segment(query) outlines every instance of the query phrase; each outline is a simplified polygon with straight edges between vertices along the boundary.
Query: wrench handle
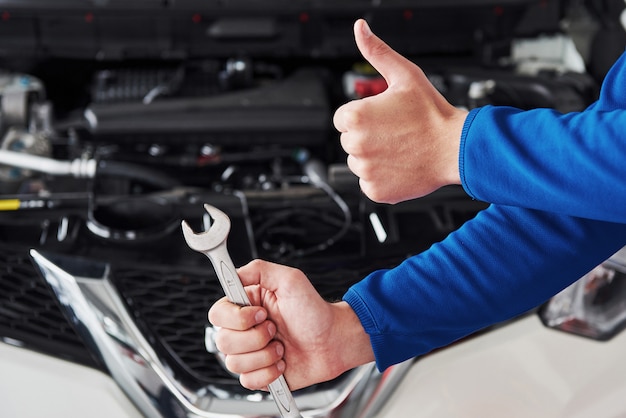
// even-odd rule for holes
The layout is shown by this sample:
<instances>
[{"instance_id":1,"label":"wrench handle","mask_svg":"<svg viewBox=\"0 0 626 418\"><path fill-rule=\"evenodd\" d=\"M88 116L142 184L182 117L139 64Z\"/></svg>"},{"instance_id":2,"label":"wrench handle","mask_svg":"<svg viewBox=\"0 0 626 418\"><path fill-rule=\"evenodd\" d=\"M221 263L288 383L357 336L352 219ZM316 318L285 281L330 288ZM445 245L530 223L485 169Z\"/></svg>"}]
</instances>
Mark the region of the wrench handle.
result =
<instances>
[{"instance_id":1,"label":"wrench handle","mask_svg":"<svg viewBox=\"0 0 626 418\"><path fill-rule=\"evenodd\" d=\"M222 287L228 299L232 302L241 306L250 306L251 304L243 285L237 273L231 258L227 250L226 243L224 243L206 254L212 263ZM291 392L282 374L274 381L268 385L269 390L279 410L281 417L286 418L302 418Z\"/></svg>"},{"instance_id":2,"label":"wrench handle","mask_svg":"<svg viewBox=\"0 0 626 418\"><path fill-rule=\"evenodd\" d=\"M302 418L302 417L283 375L281 375L274 381L268 385L269 390L280 412L281 417L286 418Z\"/></svg>"},{"instance_id":3,"label":"wrench handle","mask_svg":"<svg viewBox=\"0 0 626 418\"><path fill-rule=\"evenodd\" d=\"M247 306L252 305L250 301L239 277L226 247L225 242L206 254L212 263L221 285L228 299L232 302L241 306Z\"/></svg>"}]
</instances>

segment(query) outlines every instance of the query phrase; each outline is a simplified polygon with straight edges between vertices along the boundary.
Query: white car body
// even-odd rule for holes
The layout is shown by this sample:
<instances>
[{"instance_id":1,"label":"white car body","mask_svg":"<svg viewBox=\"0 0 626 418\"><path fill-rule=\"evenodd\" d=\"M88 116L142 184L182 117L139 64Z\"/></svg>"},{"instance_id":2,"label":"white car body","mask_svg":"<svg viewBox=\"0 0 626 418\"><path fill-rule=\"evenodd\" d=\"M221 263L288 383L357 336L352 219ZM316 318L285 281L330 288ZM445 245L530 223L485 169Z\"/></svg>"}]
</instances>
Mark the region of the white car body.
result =
<instances>
[{"instance_id":1,"label":"white car body","mask_svg":"<svg viewBox=\"0 0 626 418\"><path fill-rule=\"evenodd\" d=\"M402 382L381 411L380 417L409 417L432 418L454 417L497 418L501 417L518 418L590 418L626 416L626 363L623 358L626 347L626 333L622 333L609 342L600 342L546 328L536 315L529 315L500 328L431 354L415 362Z\"/></svg>"},{"instance_id":2,"label":"white car body","mask_svg":"<svg viewBox=\"0 0 626 418\"><path fill-rule=\"evenodd\" d=\"M47 417L54 418L60 417L127 418L138 418L143 416L136 408L111 377L98 370L5 343L0 343L0 415L8 417L23 418Z\"/></svg>"},{"instance_id":3,"label":"white car body","mask_svg":"<svg viewBox=\"0 0 626 418\"><path fill-rule=\"evenodd\" d=\"M475 418L500 418L504 416L514 418L590 418L626 416L626 363L623 356L626 351L626 333L621 333L609 342L599 342L546 328L533 313L489 332L473 337L409 363L406 372L388 398L377 411L368 410L371 418L447 418L452 417ZM68 418L89 416L95 418L137 418L143 416L111 378L100 371L3 343L0 347L0 401L3 416L26 418L35 417Z\"/></svg>"}]
</instances>

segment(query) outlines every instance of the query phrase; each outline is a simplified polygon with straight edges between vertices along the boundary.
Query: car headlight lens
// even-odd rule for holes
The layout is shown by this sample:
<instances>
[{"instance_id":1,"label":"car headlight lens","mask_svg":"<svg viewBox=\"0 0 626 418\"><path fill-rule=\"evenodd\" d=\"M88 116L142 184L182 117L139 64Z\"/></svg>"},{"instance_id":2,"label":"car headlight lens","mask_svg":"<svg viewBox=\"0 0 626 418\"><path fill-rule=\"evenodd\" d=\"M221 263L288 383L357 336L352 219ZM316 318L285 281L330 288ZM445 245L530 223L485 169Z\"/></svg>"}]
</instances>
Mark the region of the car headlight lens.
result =
<instances>
[{"instance_id":1,"label":"car headlight lens","mask_svg":"<svg viewBox=\"0 0 626 418\"><path fill-rule=\"evenodd\" d=\"M626 327L626 246L595 268L573 284L555 296L541 308L539 314L544 324L549 327L598 340L608 340L614 336Z\"/></svg>"}]
</instances>

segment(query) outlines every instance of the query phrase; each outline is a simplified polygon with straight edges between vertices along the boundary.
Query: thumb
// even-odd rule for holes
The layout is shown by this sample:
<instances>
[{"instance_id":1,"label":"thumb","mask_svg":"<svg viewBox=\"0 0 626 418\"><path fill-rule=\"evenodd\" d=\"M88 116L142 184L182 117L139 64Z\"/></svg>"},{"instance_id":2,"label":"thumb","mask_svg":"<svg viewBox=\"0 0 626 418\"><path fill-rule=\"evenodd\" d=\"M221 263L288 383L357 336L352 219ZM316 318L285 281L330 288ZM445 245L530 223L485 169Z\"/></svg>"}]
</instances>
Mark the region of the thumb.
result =
<instances>
[{"instance_id":1,"label":"thumb","mask_svg":"<svg viewBox=\"0 0 626 418\"><path fill-rule=\"evenodd\" d=\"M389 86L405 73L405 68L415 65L394 50L371 31L370 27L364 19L358 19L354 25L354 35L357 46L362 55L383 77Z\"/></svg>"}]
</instances>

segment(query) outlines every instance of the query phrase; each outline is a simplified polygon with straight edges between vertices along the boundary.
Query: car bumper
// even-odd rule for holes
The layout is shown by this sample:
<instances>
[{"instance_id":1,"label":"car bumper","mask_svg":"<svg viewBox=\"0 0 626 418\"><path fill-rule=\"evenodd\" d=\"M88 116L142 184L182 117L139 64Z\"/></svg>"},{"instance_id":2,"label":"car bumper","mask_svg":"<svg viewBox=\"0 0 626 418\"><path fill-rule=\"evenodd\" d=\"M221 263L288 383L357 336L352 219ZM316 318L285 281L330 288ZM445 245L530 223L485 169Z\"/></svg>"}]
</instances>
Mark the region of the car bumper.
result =
<instances>
[{"instance_id":1,"label":"car bumper","mask_svg":"<svg viewBox=\"0 0 626 418\"><path fill-rule=\"evenodd\" d=\"M602 342L571 335L544 327L537 315L528 315L501 328L485 333L424 357L414 363L385 405L378 414L379 418L406 417L421 418L458 417L471 418L510 417L590 418L626 416L626 363L623 356L626 351L626 333L619 334L610 341Z\"/></svg>"},{"instance_id":2,"label":"car bumper","mask_svg":"<svg viewBox=\"0 0 626 418\"><path fill-rule=\"evenodd\" d=\"M142 416L111 378L98 370L4 343L0 343L0 416L13 417L46 417L50 418L88 416L94 418L138 418Z\"/></svg>"}]
</instances>

